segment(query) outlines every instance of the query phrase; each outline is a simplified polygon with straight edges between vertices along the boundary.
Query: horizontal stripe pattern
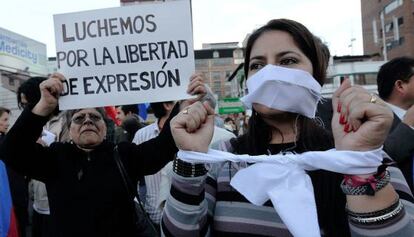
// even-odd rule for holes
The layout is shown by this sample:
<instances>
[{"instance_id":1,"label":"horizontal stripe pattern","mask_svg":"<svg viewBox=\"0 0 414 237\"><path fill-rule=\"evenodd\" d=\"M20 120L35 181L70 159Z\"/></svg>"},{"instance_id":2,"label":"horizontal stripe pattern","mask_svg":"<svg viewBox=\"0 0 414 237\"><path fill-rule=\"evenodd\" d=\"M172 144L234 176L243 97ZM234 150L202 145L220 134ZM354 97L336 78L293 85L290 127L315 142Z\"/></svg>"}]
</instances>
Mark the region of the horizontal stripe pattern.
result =
<instances>
[{"instance_id":1,"label":"horizontal stripe pattern","mask_svg":"<svg viewBox=\"0 0 414 237\"><path fill-rule=\"evenodd\" d=\"M220 164L215 164L211 166L207 178L203 177L194 178L189 180L174 173L173 178L177 181L172 184L180 186L172 189L170 198L167 201L162 226L165 236L180 236L184 237L211 236L239 236L237 237L266 236L292 236L274 209L270 200L264 206L257 206L250 203L243 196L230 186L230 179L238 170L246 167L246 163L232 163L227 162ZM407 193L407 184L400 174L399 169L391 168L392 181L403 202L407 207L402 215L391 223L387 223L381 226L376 226L375 229L351 225L352 236L410 236L414 233L413 226L413 221L414 201L411 193ZM193 196L198 194L203 186L206 193L204 196L205 201L201 201L199 206L194 206ZM187 195L178 195L177 192L186 190Z\"/></svg>"}]
</instances>

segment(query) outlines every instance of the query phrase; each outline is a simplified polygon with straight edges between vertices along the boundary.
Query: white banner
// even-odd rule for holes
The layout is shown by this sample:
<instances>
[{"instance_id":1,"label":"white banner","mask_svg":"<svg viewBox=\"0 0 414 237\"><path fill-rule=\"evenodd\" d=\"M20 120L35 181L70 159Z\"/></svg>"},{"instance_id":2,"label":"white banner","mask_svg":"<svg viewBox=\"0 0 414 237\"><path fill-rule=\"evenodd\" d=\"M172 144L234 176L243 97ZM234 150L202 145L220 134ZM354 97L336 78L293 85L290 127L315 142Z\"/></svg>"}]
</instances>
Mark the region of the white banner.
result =
<instances>
[{"instance_id":1,"label":"white banner","mask_svg":"<svg viewBox=\"0 0 414 237\"><path fill-rule=\"evenodd\" d=\"M122 7L55 15L54 17L58 70L67 78L64 91L59 101L60 110L80 108L162 101L185 99L190 97L186 92L189 78L195 69L192 33L191 12L189 0L181 0L147 4L142 4Z\"/></svg>"}]
</instances>

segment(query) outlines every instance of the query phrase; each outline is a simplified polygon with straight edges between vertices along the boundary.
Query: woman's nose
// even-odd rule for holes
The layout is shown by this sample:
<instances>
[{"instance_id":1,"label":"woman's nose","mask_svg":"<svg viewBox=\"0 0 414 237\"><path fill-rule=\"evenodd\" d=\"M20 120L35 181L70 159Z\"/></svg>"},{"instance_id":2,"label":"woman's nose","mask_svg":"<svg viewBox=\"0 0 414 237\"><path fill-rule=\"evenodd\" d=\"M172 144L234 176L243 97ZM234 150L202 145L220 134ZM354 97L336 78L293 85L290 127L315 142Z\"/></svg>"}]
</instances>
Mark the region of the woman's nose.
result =
<instances>
[{"instance_id":1,"label":"woman's nose","mask_svg":"<svg viewBox=\"0 0 414 237\"><path fill-rule=\"evenodd\" d=\"M93 120L92 121L89 115L86 115L85 118L84 122L82 123L84 124L88 124L86 123L90 124L93 124L94 123Z\"/></svg>"}]
</instances>

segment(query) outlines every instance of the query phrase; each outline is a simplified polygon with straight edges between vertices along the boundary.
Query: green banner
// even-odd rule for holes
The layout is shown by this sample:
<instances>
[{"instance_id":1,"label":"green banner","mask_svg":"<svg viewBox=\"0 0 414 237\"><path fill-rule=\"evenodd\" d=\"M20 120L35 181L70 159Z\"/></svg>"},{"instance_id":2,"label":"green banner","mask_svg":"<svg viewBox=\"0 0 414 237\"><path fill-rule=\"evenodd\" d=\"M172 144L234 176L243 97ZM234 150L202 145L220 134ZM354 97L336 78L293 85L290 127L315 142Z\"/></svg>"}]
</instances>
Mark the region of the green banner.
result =
<instances>
[{"instance_id":1,"label":"green banner","mask_svg":"<svg viewBox=\"0 0 414 237\"><path fill-rule=\"evenodd\" d=\"M242 103L239 98L226 98L219 100L219 104L218 106L219 110L219 114L225 114L240 113L245 111L245 109Z\"/></svg>"}]
</instances>

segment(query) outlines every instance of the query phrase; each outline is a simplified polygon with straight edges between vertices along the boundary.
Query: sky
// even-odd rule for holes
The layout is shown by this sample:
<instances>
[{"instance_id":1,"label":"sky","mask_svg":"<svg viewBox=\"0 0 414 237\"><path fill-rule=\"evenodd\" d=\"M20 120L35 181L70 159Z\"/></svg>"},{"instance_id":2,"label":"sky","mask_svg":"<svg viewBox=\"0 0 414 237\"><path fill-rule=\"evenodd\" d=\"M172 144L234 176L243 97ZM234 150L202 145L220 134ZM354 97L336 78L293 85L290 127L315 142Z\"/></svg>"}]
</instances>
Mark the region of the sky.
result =
<instances>
[{"instance_id":1,"label":"sky","mask_svg":"<svg viewBox=\"0 0 414 237\"><path fill-rule=\"evenodd\" d=\"M192 0L194 45L195 49L201 49L203 43L234 42L240 42L240 46L246 35L272 19L279 18L287 18L301 22L326 43L330 49L332 55L358 55L363 54L360 0L275 0ZM3 11L0 15L0 27L39 41L47 45L47 55L51 57L55 56L55 45L53 19L54 14L74 12L120 6L119 0L39 0L35 1L29 0L3 0L1 6Z\"/></svg>"}]
</instances>

